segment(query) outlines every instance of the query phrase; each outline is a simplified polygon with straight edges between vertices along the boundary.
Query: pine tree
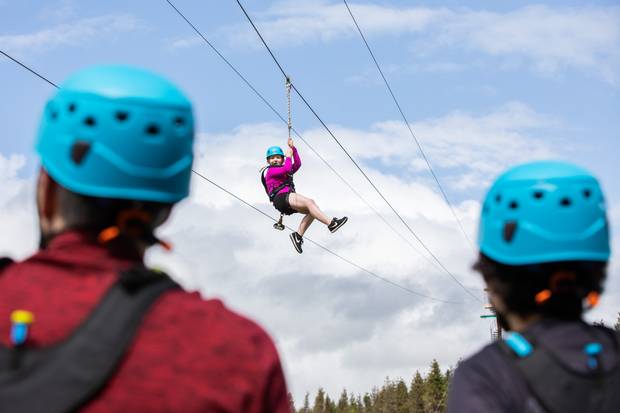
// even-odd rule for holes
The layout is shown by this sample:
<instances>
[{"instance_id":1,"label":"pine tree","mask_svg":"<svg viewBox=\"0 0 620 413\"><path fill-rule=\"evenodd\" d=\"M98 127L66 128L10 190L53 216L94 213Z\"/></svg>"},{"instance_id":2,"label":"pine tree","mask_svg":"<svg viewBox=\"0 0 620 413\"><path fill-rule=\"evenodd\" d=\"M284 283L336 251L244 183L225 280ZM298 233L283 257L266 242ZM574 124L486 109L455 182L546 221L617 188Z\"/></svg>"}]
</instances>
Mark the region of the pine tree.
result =
<instances>
[{"instance_id":1,"label":"pine tree","mask_svg":"<svg viewBox=\"0 0 620 413\"><path fill-rule=\"evenodd\" d=\"M300 410L299 413L311 413L311 411L309 403L309 393L307 392L305 393L303 406Z\"/></svg>"},{"instance_id":2,"label":"pine tree","mask_svg":"<svg viewBox=\"0 0 620 413\"><path fill-rule=\"evenodd\" d=\"M369 393L365 393L363 397L363 401L364 411L365 413L369 413L372 412L373 403L371 395Z\"/></svg>"},{"instance_id":3,"label":"pine tree","mask_svg":"<svg viewBox=\"0 0 620 413\"><path fill-rule=\"evenodd\" d=\"M412 413L424 413L424 404L423 397L425 389L425 385L424 380L418 370L416 372L412 381L409 393L409 411Z\"/></svg>"},{"instance_id":4,"label":"pine tree","mask_svg":"<svg viewBox=\"0 0 620 413\"><path fill-rule=\"evenodd\" d=\"M614 328L616 331L620 331L620 311L618 314L618 318L614 326Z\"/></svg>"},{"instance_id":5,"label":"pine tree","mask_svg":"<svg viewBox=\"0 0 620 413\"><path fill-rule=\"evenodd\" d=\"M408 392L407 387L403 379L401 379L395 384L394 388L396 409L393 411L396 413L408 413Z\"/></svg>"},{"instance_id":6,"label":"pine tree","mask_svg":"<svg viewBox=\"0 0 620 413\"><path fill-rule=\"evenodd\" d=\"M325 413L337 413L337 409L336 404L332 401L328 395L327 395L325 399Z\"/></svg>"},{"instance_id":7,"label":"pine tree","mask_svg":"<svg viewBox=\"0 0 620 413\"><path fill-rule=\"evenodd\" d=\"M315 398L314 403L312 410L312 413L325 413L326 409L325 408L325 393L323 389L324 388L319 388L319 389Z\"/></svg>"},{"instance_id":8,"label":"pine tree","mask_svg":"<svg viewBox=\"0 0 620 413\"><path fill-rule=\"evenodd\" d=\"M293 397L291 393L289 391L288 393L289 411L289 412L294 413L296 413L296 410Z\"/></svg>"},{"instance_id":9,"label":"pine tree","mask_svg":"<svg viewBox=\"0 0 620 413\"><path fill-rule=\"evenodd\" d=\"M425 380L425 389L423 397L424 403L425 411L429 413L439 413L444 411L446 406L447 384L444 376L440 369L438 362L434 359L431 364L431 369Z\"/></svg>"},{"instance_id":10,"label":"pine tree","mask_svg":"<svg viewBox=\"0 0 620 413\"><path fill-rule=\"evenodd\" d=\"M342 393L341 394L337 405L337 409L338 413L348 413L349 407L349 398L346 389L343 389Z\"/></svg>"}]
</instances>

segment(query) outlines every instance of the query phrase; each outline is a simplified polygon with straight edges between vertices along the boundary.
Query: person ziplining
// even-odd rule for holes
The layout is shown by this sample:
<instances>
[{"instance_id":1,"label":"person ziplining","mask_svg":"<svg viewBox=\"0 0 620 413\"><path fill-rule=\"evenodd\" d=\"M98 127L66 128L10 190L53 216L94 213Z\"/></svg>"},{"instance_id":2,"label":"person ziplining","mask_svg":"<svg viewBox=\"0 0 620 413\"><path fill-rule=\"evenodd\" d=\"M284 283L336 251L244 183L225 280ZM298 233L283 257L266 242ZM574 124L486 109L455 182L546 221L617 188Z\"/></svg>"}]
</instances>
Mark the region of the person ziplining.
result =
<instances>
[{"instance_id":1,"label":"person ziplining","mask_svg":"<svg viewBox=\"0 0 620 413\"><path fill-rule=\"evenodd\" d=\"M290 238L297 252L302 254L303 235L315 219L325 224L332 233L336 231L348 221L347 217L331 219L323 213L314 200L295 192L293 176L301 167L301 160L297 149L294 144L293 139L289 136L286 154L279 146L271 146L266 153L266 158L268 165L261 170L261 179L266 192L273 205L281 214L279 222L273 226L277 229L283 229L282 221L283 215L291 215L298 212L304 214L297 231L290 234Z\"/></svg>"},{"instance_id":2,"label":"person ziplining","mask_svg":"<svg viewBox=\"0 0 620 413\"><path fill-rule=\"evenodd\" d=\"M288 137L286 155L280 146L271 146L266 153L267 165L260 170L261 181L270 201L281 214L278 222L274 224L274 229L284 230L283 215L291 215L297 212L306 214L300 223L297 231L290 234L290 238L297 252L302 253L303 236L310 225L316 219L325 224L332 233L336 231L348 221L347 217L331 219L323 213L314 200L296 193L293 178L293 174L297 172L301 166L301 159L291 136L292 126L291 103L291 83L290 78L286 77L286 89L288 108Z\"/></svg>"}]
</instances>

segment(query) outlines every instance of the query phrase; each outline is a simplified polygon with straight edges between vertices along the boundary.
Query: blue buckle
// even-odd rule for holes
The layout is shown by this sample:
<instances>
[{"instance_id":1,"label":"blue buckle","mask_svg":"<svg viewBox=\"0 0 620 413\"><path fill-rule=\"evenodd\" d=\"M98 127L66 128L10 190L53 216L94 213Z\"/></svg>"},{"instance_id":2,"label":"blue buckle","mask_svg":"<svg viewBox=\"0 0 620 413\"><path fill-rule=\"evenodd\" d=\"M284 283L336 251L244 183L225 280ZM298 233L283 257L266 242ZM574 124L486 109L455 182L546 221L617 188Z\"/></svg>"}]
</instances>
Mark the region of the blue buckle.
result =
<instances>
[{"instance_id":1,"label":"blue buckle","mask_svg":"<svg viewBox=\"0 0 620 413\"><path fill-rule=\"evenodd\" d=\"M533 347L526 338L521 335L522 334L515 332L507 333L504 340L506 344L510 347L517 356L521 358L529 356L533 351Z\"/></svg>"},{"instance_id":2,"label":"blue buckle","mask_svg":"<svg viewBox=\"0 0 620 413\"><path fill-rule=\"evenodd\" d=\"M584 353L589 356L588 361L587 359L587 364L590 369L594 369L598 367L599 362L598 361L598 357L603 349L602 345L596 342L592 342L585 345L583 349Z\"/></svg>"}]
</instances>

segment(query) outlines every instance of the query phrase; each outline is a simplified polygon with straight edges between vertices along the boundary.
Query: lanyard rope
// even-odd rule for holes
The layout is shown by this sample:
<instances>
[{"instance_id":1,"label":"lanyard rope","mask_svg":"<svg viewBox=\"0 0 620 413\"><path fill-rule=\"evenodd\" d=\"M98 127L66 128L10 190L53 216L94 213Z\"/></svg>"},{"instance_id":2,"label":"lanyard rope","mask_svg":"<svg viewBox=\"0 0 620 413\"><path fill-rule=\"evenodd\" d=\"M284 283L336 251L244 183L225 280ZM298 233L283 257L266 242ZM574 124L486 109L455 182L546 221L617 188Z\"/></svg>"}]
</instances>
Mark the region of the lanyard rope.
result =
<instances>
[{"instance_id":1,"label":"lanyard rope","mask_svg":"<svg viewBox=\"0 0 620 413\"><path fill-rule=\"evenodd\" d=\"M290 140L291 136L292 126L291 105L291 82L289 77L286 77L286 89L288 105L288 137Z\"/></svg>"}]
</instances>

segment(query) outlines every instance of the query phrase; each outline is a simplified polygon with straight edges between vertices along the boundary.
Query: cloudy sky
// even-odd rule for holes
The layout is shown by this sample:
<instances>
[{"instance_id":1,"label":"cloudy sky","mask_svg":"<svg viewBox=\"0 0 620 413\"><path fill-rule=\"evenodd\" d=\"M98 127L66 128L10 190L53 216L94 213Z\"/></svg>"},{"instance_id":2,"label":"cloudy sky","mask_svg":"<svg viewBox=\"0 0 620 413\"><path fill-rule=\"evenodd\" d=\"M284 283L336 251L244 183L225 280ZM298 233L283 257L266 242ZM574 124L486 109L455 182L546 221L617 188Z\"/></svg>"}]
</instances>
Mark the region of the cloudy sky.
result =
<instances>
[{"instance_id":1,"label":"cloudy sky","mask_svg":"<svg viewBox=\"0 0 620 413\"><path fill-rule=\"evenodd\" d=\"M352 192L303 142L298 142L304 165L296 177L299 192L315 199L330 216L348 215L351 221L335 235L315 223L307 236L370 272L437 300L420 297L382 281L306 242L304 255L295 253L286 234L274 231L266 218L206 182L194 179L191 198L180 205L162 233L177 246L172 254L153 251L148 261L169 270L186 287L223 300L232 308L256 319L274 336L283 358L288 380L296 399L322 385L334 396L345 386L356 392L365 392L388 376L410 379L415 369L425 369L434 357L444 366L453 365L489 340L489 323L478 318L484 308L431 260L311 114L296 98L293 102L294 125L308 143L356 190ZM617 251L620 222L620 186L617 162L620 151L620 8L615 1L484 2L430 1L353 1L349 2L470 239L475 239L479 203L492 179L506 166L532 159L567 159L583 165L600 177L606 191ZM285 143L286 127L164 1L0 1L0 47L58 83L78 68L97 63L128 63L154 69L178 83L194 101L198 124L196 169L274 217L257 178L266 146ZM291 78L355 159L436 256L473 295L482 297L480 280L469 269L475 254L459 229L389 95L342 2L334 0L247 1L243 2ZM40 110L54 89L4 57L0 69L2 139L0 143L0 225L0 253L22 258L33 252L37 238L33 205L33 181L38 162L32 150ZM175 0L177 6L281 114L286 112L284 81L234 1ZM590 318L612 320L620 309L620 268L615 254L606 297ZM285 221L296 227L299 215Z\"/></svg>"}]
</instances>

